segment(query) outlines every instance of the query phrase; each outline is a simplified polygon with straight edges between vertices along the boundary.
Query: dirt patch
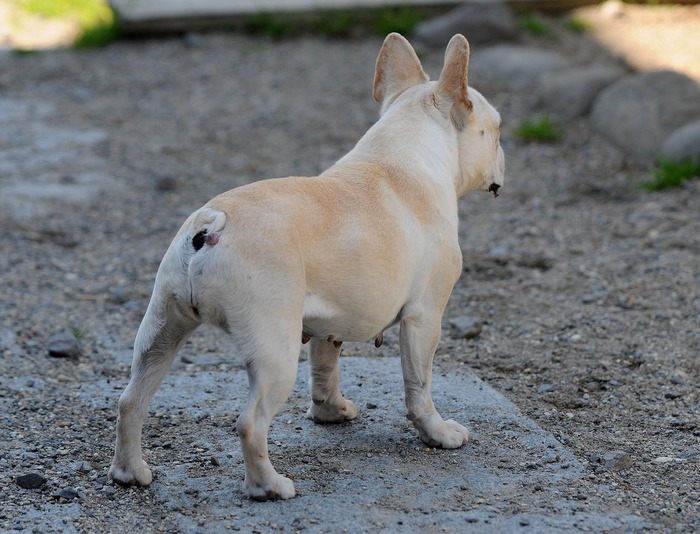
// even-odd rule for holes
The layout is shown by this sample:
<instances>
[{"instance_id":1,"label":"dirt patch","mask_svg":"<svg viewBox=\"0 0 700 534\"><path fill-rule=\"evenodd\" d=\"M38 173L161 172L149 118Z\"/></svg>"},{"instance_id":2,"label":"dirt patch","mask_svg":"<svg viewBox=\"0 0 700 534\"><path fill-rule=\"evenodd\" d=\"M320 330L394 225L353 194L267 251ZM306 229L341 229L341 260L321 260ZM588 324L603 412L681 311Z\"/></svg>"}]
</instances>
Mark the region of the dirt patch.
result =
<instances>
[{"instance_id":1,"label":"dirt patch","mask_svg":"<svg viewBox=\"0 0 700 534\"><path fill-rule=\"evenodd\" d=\"M0 324L0 425L4 454L0 461L0 521L3 529L33 527L16 523L17 511L41 505L55 510L56 529L86 531L119 521L151 530L184 530L166 511L151 506L153 490L120 490L105 480L113 445L116 399L127 378L130 347L148 298L157 265L182 219L218 192L264 177L317 174L349 150L377 116L371 93L374 62L382 40L334 41L306 38L275 42L250 37L214 35L114 43L102 50L1 57L0 86L13 128L0 132L0 160L13 163L3 169L2 181L28 178L70 184L87 167L101 176L99 191L85 201L62 197L44 200L35 218L2 210ZM508 178L499 198L473 193L460 203L464 272L447 309L434 372L460 375L466 364L572 451L588 475L579 506L614 487L619 504L665 530L690 531L700 518L698 379L700 300L700 183L696 180L677 189L651 194L635 188L635 174L643 170L594 133L584 119L566 127L562 141L551 145L518 143L511 135L513 126L532 113L535 97L470 81L498 107L504 119L503 145L507 154ZM149 454L164 466L174 458L168 451L195 450L202 431L219 420L177 422L176 413L153 415L145 432L156 445ZM226 338L204 328L184 348L176 375L237 368ZM35 136L19 142L14 132L30 131L36 122L71 131L100 131L92 145L80 145L68 161L51 161ZM605 53L589 36L566 33L538 43L559 48L583 63ZM81 335L84 353L77 359L51 359L45 346L49 336L68 328ZM457 338L447 318L467 315L481 319L483 331L473 339ZM21 490L13 476L39 470L48 480L45 490ZM100 407L79 397L81 383L106 383ZM442 50L425 54L425 70L436 77L442 64ZM379 355L397 354L396 332L388 332ZM611 469L604 456L617 450L630 457ZM72 500L71 487L92 504L88 515ZM345 355L376 353L370 344L348 346ZM343 447L324 453L331 470ZM193 473L211 468L207 458Z\"/></svg>"}]
</instances>

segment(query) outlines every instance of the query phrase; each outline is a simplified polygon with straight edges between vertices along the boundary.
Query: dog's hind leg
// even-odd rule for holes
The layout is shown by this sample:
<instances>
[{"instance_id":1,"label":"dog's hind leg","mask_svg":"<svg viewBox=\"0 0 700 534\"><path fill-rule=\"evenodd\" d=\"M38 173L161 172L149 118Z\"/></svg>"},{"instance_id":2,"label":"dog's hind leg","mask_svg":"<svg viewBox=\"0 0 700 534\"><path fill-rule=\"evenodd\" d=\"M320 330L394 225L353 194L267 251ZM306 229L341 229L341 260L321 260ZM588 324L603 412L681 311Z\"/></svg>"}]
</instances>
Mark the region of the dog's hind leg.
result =
<instances>
[{"instance_id":1,"label":"dog's hind leg","mask_svg":"<svg viewBox=\"0 0 700 534\"><path fill-rule=\"evenodd\" d=\"M133 485L146 486L152 482L152 474L146 463L142 458L141 439L143 423L151 401L172 363L177 350L185 340L200 323L195 316L186 314L178 308L173 298L164 291L159 291L156 281L156 289L140 327L135 342L130 382L120 397L115 453L108 476L121 485Z\"/></svg>"},{"instance_id":2,"label":"dog's hind leg","mask_svg":"<svg viewBox=\"0 0 700 534\"><path fill-rule=\"evenodd\" d=\"M354 404L343 397L339 387L339 363L340 346L333 342L318 338L311 338L309 358L312 403L306 415L318 423L336 423L351 420L357 417L357 410Z\"/></svg>"},{"instance_id":3,"label":"dog's hind leg","mask_svg":"<svg viewBox=\"0 0 700 534\"><path fill-rule=\"evenodd\" d=\"M268 432L271 421L288 397L294 386L300 348L300 333L301 319L296 326L287 328L279 325L273 326L268 322L253 330L255 338L244 345L251 352L247 362L247 370L250 386L247 404L238 419L236 425L240 439L245 465L245 488L250 497L255 500L288 499L295 496L294 483L288 478L278 474L270 462L268 454Z\"/></svg>"},{"instance_id":4,"label":"dog's hind leg","mask_svg":"<svg viewBox=\"0 0 700 534\"><path fill-rule=\"evenodd\" d=\"M400 346L402 370L404 381L406 406L408 410L407 417L417 429L422 440L431 447L456 448L466 444L469 437L468 429L452 420L445 421L436 410L431 397L432 365L434 354L438 344L441 330L441 313L428 313L416 312L402 318L400 329Z\"/></svg>"}]
</instances>

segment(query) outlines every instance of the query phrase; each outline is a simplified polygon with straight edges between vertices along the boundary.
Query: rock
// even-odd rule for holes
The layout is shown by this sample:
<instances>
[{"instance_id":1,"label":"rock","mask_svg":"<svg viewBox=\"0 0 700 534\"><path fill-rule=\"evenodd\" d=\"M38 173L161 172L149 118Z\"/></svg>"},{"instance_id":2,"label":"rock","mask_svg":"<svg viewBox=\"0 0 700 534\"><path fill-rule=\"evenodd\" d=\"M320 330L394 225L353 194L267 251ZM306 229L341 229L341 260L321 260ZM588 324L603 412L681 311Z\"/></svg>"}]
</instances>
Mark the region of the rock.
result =
<instances>
[{"instance_id":1,"label":"rock","mask_svg":"<svg viewBox=\"0 0 700 534\"><path fill-rule=\"evenodd\" d=\"M581 68L567 69L559 72L555 72L540 78L540 102L545 109L554 113L564 120L570 120L584 115L588 113L595 98L602 89L624 76L625 71L618 67L602 65L593 65Z\"/></svg>"},{"instance_id":2,"label":"rock","mask_svg":"<svg viewBox=\"0 0 700 534\"><path fill-rule=\"evenodd\" d=\"M79 494L74 488L65 488L51 494L54 499L65 499L69 501L77 499L81 496Z\"/></svg>"},{"instance_id":3,"label":"rock","mask_svg":"<svg viewBox=\"0 0 700 534\"><path fill-rule=\"evenodd\" d=\"M686 125L675 131L667 138L662 147L662 155L670 159L679 161L687 159L692 159L700 161L700 119Z\"/></svg>"},{"instance_id":4,"label":"rock","mask_svg":"<svg viewBox=\"0 0 700 534\"><path fill-rule=\"evenodd\" d=\"M50 356L63 358L61 357L75 358L79 356L81 352L81 346L79 341L75 338L73 334L67 331L63 331L50 337L47 344L48 351Z\"/></svg>"},{"instance_id":5,"label":"rock","mask_svg":"<svg viewBox=\"0 0 700 534\"><path fill-rule=\"evenodd\" d=\"M549 384L544 384L540 386L536 390L538 394L547 393L551 393L555 391L555 389L553 385Z\"/></svg>"},{"instance_id":6,"label":"rock","mask_svg":"<svg viewBox=\"0 0 700 534\"><path fill-rule=\"evenodd\" d=\"M499 2L467 4L455 8L442 16L431 19L418 25L413 32L413 39L426 46L444 48L454 34L460 33L464 35L472 45L507 40L514 40L517 36L517 24L514 16L507 6Z\"/></svg>"},{"instance_id":7,"label":"rock","mask_svg":"<svg viewBox=\"0 0 700 534\"><path fill-rule=\"evenodd\" d=\"M483 328L483 323L477 318L469 316L463 316L455 318L449 320L450 325L453 327L455 333L455 337L470 339L477 337L481 332Z\"/></svg>"},{"instance_id":8,"label":"rock","mask_svg":"<svg viewBox=\"0 0 700 534\"><path fill-rule=\"evenodd\" d=\"M683 463L687 461L685 458L680 458L668 456L662 456L654 459L654 463L660 464L679 463Z\"/></svg>"},{"instance_id":9,"label":"rock","mask_svg":"<svg viewBox=\"0 0 700 534\"><path fill-rule=\"evenodd\" d=\"M469 69L475 72L475 78L485 78L502 84L515 89L526 89L535 87L542 76L570 68L570 62L560 53L535 48L511 45L497 45L475 52L472 56Z\"/></svg>"},{"instance_id":10,"label":"rock","mask_svg":"<svg viewBox=\"0 0 700 534\"><path fill-rule=\"evenodd\" d=\"M683 395L679 393L674 391L672 391L664 394L664 398L667 399L674 400L679 398Z\"/></svg>"},{"instance_id":11,"label":"rock","mask_svg":"<svg viewBox=\"0 0 700 534\"><path fill-rule=\"evenodd\" d=\"M595 130L628 153L639 158L650 159L655 157L661 152L663 143L671 134L690 122L700 119L700 86L691 78L672 71L649 71L630 75L614 83L603 90L594 101L591 114L591 121Z\"/></svg>"},{"instance_id":12,"label":"rock","mask_svg":"<svg viewBox=\"0 0 700 534\"><path fill-rule=\"evenodd\" d=\"M633 464L633 459L626 451L616 450L605 453L602 458L603 466L614 471L618 471L630 468Z\"/></svg>"},{"instance_id":13,"label":"rock","mask_svg":"<svg viewBox=\"0 0 700 534\"><path fill-rule=\"evenodd\" d=\"M93 469L92 465L87 461L81 461L76 467L76 471L80 473L88 473L92 471Z\"/></svg>"},{"instance_id":14,"label":"rock","mask_svg":"<svg viewBox=\"0 0 700 534\"><path fill-rule=\"evenodd\" d=\"M0 350L9 349L14 345L16 338L14 331L10 329L2 329L0 332Z\"/></svg>"},{"instance_id":15,"label":"rock","mask_svg":"<svg viewBox=\"0 0 700 534\"><path fill-rule=\"evenodd\" d=\"M16 480L17 485L25 489L35 489L39 488L47 482L47 479L39 474L35 473L29 473L29 474L18 476Z\"/></svg>"}]
</instances>

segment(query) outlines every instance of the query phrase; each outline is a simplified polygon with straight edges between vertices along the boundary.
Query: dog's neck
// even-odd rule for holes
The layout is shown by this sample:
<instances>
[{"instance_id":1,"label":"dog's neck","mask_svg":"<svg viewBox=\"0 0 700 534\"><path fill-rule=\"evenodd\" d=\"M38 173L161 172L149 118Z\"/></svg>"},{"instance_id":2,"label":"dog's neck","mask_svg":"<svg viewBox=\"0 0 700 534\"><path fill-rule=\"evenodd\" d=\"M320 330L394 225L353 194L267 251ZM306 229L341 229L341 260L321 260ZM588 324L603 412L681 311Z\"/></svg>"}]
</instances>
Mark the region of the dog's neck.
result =
<instances>
[{"instance_id":1,"label":"dog's neck","mask_svg":"<svg viewBox=\"0 0 700 534\"><path fill-rule=\"evenodd\" d=\"M426 116L419 120L404 117L390 109L379 121L372 126L349 153L338 161L336 165L354 164L372 164L390 169L403 175L405 179L423 181L429 180L448 199L455 199L464 193L459 162L459 150L456 138Z\"/></svg>"}]
</instances>

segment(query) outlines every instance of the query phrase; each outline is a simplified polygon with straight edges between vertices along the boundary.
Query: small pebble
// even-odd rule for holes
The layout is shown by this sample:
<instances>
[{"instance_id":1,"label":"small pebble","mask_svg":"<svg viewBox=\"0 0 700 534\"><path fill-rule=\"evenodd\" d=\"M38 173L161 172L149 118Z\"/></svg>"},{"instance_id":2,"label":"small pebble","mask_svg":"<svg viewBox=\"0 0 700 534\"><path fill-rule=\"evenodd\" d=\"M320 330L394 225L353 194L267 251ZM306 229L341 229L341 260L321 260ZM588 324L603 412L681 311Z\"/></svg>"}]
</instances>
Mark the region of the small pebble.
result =
<instances>
[{"instance_id":1,"label":"small pebble","mask_svg":"<svg viewBox=\"0 0 700 534\"><path fill-rule=\"evenodd\" d=\"M16 480L17 485L25 489L36 489L40 487L47 482L47 479L40 475L36 473L29 473L29 474L18 476Z\"/></svg>"},{"instance_id":2,"label":"small pebble","mask_svg":"<svg viewBox=\"0 0 700 534\"><path fill-rule=\"evenodd\" d=\"M618 450L610 451L604 454L602 458L602 462L605 467L613 471L618 471L626 469L633 465L633 460L631 456L624 451Z\"/></svg>"},{"instance_id":3,"label":"small pebble","mask_svg":"<svg viewBox=\"0 0 700 534\"><path fill-rule=\"evenodd\" d=\"M551 393L555 391L555 389L553 385L549 384L544 384L540 386L539 386L536 391L540 394L545 393Z\"/></svg>"},{"instance_id":4,"label":"small pebble","mask_svg":"<svg viewBox=\"0 0 700 534\"><path fill-rule=\"evenodd\" d=\"M455 333L455 337L470 339L477 337L482 332L483 326L482 321L475 317L469 316L462 316L450 320L449 323L453 328Z\"/></svg>"},{"instance_id":5,"label":"small pebble","mask_svg":"<svg viewBox=\"0 0 700 534\"><path fill-rule=\"evenodd\" d=\"M63 331L49 337L47 344L48 352L50 356L60 358L77 358L81 352L81 347L80 343L71 332Z\"/></svg>"},{"instance_id":6,"label":"small pebble","mask_svg":"<svg viewBox=\"0 0 700 534\"><path fill-rule=\"evenodd\" d=\"M52 494L52 497L58 499L62 498L68 500L68 501L76 499L80 497L78 493L75 489L71 488L64 488Z\"/></svg>"}]
</instances>

